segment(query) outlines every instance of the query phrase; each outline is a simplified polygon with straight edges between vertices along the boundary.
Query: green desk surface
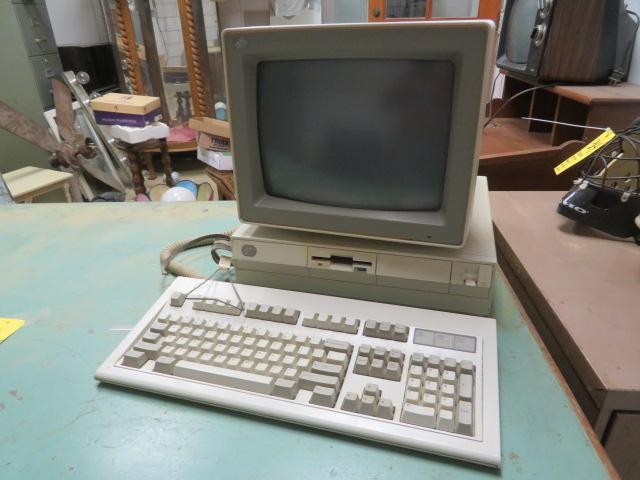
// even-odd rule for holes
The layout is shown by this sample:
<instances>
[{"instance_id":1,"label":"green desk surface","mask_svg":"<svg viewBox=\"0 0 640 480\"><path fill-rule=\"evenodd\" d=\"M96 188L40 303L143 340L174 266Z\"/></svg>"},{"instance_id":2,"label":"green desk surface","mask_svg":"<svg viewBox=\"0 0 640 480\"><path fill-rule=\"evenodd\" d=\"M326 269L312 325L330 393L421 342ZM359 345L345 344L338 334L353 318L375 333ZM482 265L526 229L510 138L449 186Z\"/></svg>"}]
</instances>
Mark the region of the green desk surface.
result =
<instances>
[{"instance_id":1,"label":"green desk surface","mask_svg":"<svg viewBox=\"0 0 640 480\"><path fill-rule=\"evenodd\" d=\"M274 421L97 383L93 378L94 371L127 333L113 328L134 325L172 279L159 274L158 253L170 241L228 229L238 224L234 203L150 204L47 204L0 207L0 316L26 319L26 325L0 345L0 479L28 479L71 478L88 479L465 479L469 478L584 479L608 478L608 471L584 427L501 279L496 280L494 306L498 327L502 449L503 459L501 471ZM192 265L213 270L205 250L184 255Z\"/></svg>"}]
</instances>

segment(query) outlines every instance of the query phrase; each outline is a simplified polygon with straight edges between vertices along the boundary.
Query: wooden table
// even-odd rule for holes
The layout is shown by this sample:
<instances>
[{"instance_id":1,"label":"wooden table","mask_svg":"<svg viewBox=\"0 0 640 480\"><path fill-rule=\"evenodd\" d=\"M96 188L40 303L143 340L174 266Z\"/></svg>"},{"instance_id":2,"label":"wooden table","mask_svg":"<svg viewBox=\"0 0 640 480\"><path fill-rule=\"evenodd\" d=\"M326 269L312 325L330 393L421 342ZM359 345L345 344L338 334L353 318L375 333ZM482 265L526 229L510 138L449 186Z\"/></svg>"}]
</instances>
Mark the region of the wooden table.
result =
<instances>
[{"instance_id":1,"label":"wooden table","mask_svg":"<svg viewBox=\"0 0 640 480\"><path fill-rule=\"evenodd\" d=\"M623 478L637 478L640 470L640 340L640 247L629 241L614 239L555 213L555 209L564 192L524 192L491 192L491 201L497 241L502 265L511 283L561 370L619 472Z\"/></svg>"},{"instance_id":2,"label":"wooden table","mask_svg":"<svg viewBox=\"0 0 640 480\"><path fill-rule=\"evenodd\" d=\"M31 203L34 198L52 191L63 188L67 202L71 202L70 188L69 184L74 175L70 173L28 166L2 175L15 201L18 202Z\"/></svg>"},{"instance_id":3,"label":"wooden table","mask_svg":"<svg viewBox=\"0 0 640 480\"><path fill-rule=\"evenodd\" d=\"M331 480L492 479L601 479L610 477L609 462L540 344L503 279L496 277L493 314L497 320L502 450L502 469L498 470L312 429L95 382L92 374L127 333L121 328L134 325L173 279L160 274L158 251L171 241L227 230L238 225L235 202L149 203L122 203L9 205L0 209L0 225L11 225L0 237L0 264L5 275L0 276L0 316L26 319L26 325L0 345L0 476L1 480L71 477L85 479L204 479L322 479ZM204 248L184 255L183 261L204 272L214 271L209 250Z\"/></svg>"}]
</instances>

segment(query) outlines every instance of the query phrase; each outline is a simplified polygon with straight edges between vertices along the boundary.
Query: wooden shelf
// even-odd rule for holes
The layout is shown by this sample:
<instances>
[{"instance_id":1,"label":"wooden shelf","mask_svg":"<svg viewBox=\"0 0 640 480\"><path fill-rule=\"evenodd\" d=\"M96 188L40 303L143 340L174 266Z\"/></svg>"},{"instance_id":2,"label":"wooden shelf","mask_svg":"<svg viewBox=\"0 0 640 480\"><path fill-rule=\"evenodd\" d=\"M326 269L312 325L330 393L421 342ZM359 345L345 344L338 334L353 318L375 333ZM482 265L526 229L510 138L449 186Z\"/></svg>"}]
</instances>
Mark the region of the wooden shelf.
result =
<instances>
[{"instance_id":1,"label":"wooden shelf","mask_svg":"<svg viewBox=\"0 0 640 480\"><path fill-rule=\"evenodd\" d=\"M573 168L558 177L552 171L553 167L578 150L584 143L593 139L601 131L570 126L524 120L523 116L574 124L602 127L610 127L615 130L626 128L640 115L640 85L622 84L616 87L591 85L547 87L520 95L504 107L496 119L484 129L481 150L479 174L488 175L490 190L562 190L570 188L574 179L578 176L580 168ZM491 106L494 112L504 104L506 100L523 91L539 84L504 71L505 77L503 99L494 99Z\"/></svg>"},{"instance_id":2,"label":"wooden shelf","mask_svg":"<svg viewBox=\"0 0 640 480\"><path fill-rule=\"evenodd\" d=\"M528 132L529 121L518 118L497 118L484 129L481 150L481 157L485 156L501 154L511 154L519 151L545 148L549 146L550 138L550 133L546 132Z\"/></svg>"}]
</instances>

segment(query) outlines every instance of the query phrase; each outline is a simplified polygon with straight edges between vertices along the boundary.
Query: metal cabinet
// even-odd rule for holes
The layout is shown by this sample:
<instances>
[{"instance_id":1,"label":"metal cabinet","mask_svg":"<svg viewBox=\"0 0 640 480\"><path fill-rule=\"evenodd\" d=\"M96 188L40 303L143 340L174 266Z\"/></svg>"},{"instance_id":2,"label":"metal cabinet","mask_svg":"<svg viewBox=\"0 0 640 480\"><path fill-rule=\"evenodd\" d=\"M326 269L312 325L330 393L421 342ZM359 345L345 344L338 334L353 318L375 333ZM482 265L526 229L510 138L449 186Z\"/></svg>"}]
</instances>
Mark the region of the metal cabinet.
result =
<instances>
[{"instance_id":1,"label":"metal cabinet","mask_svg":"<svg viewBox=\"0 0 640 480\"><path fill-rule=\"evenodd\" d=\"M23 43L29 57L32 69L32 73L44 108L49 108L53 106L53 99L51 89L51 78L62 73L62 66L59 56L45 1L24 0L26 1L13 1L14 12L20 26Z\"/></svg>"},{"instance_id":2,"label":"metal cabinet","mask_svg":"<svg viewBox=\"0 0 640 480\"><path fill-rule=\"evenodd\" d=\"M0 75L0 98L34 121L46 125L43 115L43 110L53 107L50 78L62 72L62 67L44 1L33 1L0 0L0 57L3 63L2 75ZM0 172L6 172L26 166L48 167L47 153L4 131L0 131Z\"/></svg>"}]
</instances>

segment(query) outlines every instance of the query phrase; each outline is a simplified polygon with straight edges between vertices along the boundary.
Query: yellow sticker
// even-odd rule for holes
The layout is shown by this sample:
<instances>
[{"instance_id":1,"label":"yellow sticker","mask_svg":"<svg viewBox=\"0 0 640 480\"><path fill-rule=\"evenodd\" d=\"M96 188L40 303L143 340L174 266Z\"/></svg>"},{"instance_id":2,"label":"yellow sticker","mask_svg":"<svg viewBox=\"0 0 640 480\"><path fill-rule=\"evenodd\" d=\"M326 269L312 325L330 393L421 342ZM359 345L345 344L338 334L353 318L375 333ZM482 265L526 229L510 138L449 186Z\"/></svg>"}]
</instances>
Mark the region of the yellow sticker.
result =
<instances>
[{"instance_id":1,"label":"yellow sticker","mask_svg":"<svg viewBox=\"0 0 640 480\"><path fill-rule=\"evenodd\" d=\"M24 325L25 321L20 319L6 318L0 318L0 343L14 333Z\"/></svg>"},{"instance_id":2,"label":"yellow sticker","mask_svg":"<svg viewBox=\"0 0 640 480\"><path fill-rule=\"evenodd\" d=\"M555 175L558 175L573 166L582 161L613 139L616 135L611 129L607 129L600 135L580 150L554 168Z\"/></svg>"}]
</instances>

